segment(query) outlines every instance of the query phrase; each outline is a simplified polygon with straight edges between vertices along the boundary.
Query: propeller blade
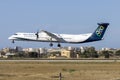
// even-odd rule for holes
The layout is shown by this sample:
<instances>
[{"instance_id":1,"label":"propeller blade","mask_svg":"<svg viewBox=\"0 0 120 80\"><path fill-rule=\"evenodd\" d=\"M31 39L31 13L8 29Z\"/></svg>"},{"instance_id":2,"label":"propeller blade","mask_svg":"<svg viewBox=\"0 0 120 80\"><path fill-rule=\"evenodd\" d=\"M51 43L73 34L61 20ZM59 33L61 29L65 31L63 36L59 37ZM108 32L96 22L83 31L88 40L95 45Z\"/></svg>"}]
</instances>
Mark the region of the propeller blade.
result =
<instances>
[{"instance_id":1,"label":"propeller blade","mask_svg":"<svg viewBox=\"0 0 120 80\"><path fill-rule=\"evenodd\" d=\"M36 35L36 39L40 38L39 37L39 31L38 31L34 34Z\"/></svg>"}]
</instances>

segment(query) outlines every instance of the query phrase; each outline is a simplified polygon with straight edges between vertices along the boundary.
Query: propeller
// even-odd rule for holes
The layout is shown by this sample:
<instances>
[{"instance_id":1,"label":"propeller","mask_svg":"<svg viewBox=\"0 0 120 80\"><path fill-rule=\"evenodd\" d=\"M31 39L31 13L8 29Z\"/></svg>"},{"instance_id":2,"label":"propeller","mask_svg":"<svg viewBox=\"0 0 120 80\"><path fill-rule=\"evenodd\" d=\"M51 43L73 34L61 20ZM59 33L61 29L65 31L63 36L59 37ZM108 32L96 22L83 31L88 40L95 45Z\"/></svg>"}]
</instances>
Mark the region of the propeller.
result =
<instances>
[{"instance_id":1,"label":"propeller","mask_svg":"<svg viewBox=\"0 0 120 80\"><path fill-rule=\"evenodd\" d=\"M36 39L40 38L39 37L39 30L34 34L36 35Z\"/></svg>"}]
</instances>

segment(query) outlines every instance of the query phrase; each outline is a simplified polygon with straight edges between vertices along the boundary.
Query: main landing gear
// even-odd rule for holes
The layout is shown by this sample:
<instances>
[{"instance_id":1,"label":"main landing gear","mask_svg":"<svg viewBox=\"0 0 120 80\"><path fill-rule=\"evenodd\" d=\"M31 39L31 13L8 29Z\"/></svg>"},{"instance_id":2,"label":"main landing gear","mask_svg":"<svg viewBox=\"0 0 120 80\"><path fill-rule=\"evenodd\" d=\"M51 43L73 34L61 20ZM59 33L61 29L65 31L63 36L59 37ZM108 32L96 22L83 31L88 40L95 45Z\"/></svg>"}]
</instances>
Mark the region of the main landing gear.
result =
<instances>
[{"instance_id":1,"label":"main landing gear","mask_svg":"<svg viewBox=\"0 0 120 80\"><path fill-rule=\"evenodd\" d=\"M49 46L52 47L53 47L52 38L50 38L50 42ZM61 47L61 43L60 45L59 41L57 47Z\"/></svg>"},{"instance_id":2,"label":"main landing gear","mask_svg":"<svg viewBox=\"0 0 120 80\"><path fill-rule=\"evenodd\" d=\"M62 44L58 43L57 47L61 47L61 45ZM49 46L52 47L53 47L53 43L50 43Z\"/></svg>"},{"instance_id":3,"label":"main landing gear","mask_svg":"<svg viewBox=\"0 0 120 80\"><path fill-rule=\"evenodd\" d=\"M53 47L53 43L50 43L49 46L52 47Z\"/></svg>"},{"instance_id":4,"label":"main landing gear","mask_svg":"<svg viewBox=\"0 0 120 80\"><path fill-rule=\"evenodd\" d=\"M60 47L61 47L61 44L59 42L57 46Z\"/></svg>"}]
</instances>

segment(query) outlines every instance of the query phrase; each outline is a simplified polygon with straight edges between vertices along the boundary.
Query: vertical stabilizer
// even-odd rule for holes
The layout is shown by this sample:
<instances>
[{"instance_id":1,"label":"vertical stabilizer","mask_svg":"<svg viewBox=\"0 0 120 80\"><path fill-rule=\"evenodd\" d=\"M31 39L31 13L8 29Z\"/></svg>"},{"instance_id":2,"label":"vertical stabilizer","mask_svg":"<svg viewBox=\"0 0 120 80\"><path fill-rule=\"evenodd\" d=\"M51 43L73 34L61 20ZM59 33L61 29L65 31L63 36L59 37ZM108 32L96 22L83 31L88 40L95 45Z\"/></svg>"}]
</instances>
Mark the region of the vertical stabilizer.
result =
<instances>
[{"instance_id":1,"label":"vertical stabilizer","mask_svg":"<svg viewBox=\"0 0 120 80\"><path fill-rule=\"evenodd\" d=\"M102 39L107 28L109 24L110 23L98 23L98 27L94 32L86 41L87 42L93 41L97 41Z\"/></svg>"}]
</instances>

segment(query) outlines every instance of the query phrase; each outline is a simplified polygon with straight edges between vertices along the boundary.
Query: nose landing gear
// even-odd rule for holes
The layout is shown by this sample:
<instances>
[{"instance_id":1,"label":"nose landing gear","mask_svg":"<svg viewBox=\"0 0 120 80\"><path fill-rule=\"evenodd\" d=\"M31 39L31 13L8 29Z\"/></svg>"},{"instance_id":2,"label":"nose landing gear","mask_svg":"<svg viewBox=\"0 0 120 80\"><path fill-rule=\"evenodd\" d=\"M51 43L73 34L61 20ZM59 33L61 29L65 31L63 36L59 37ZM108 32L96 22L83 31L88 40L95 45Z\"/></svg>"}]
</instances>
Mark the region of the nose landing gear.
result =
<instances>
[{"instance_id":1,"label":"nose landing gear","mask_svg":"<svg viewBox=\"0 0 120 80\"><path fill-rule=\"evenodd\" d=\"M12 39L12 43L15 43L14 39L13 41Z\"/></svg>"}]
</instances>

